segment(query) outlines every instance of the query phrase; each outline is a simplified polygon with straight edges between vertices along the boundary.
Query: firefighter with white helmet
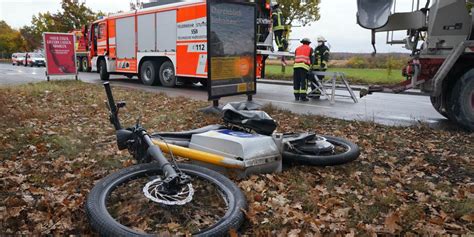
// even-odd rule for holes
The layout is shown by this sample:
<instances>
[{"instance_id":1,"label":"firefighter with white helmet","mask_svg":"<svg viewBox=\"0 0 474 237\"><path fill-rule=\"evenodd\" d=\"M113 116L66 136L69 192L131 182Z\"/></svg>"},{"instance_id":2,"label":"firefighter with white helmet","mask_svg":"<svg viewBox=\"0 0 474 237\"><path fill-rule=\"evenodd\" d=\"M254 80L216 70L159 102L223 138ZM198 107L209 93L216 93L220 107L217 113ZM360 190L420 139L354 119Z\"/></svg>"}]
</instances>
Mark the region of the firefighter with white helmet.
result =
<instances>
[{"instance_id":1,"label":"firefighter with white helmet","mask_svg":"<svg viewBox=\"0 0 474 237\"><path fill-rule=\"evenodd\" d=\"M314 50L314 59L315 59L311 69L314 71L323 71L321 72L327 71L330 53L330 49L329 48L326 44L327 40L322 36L318 36L317 39L318 44ZM321 96L317 94L311 94L308 96L317 99ZM319 81L320 80L324 80L324 76L318 76ZM315 87L312 83L311 87L314 91ZM314 80L314 76L312 76L311 80Z\"/></svg>"},{"instance_id":2,"label":"firefighter with white helmet","mask_svg":"<svg viewBox=\"0 0 474 237\"><path fill-rule=\"evenodd\" d=\"M293 74L294 94L296 100L304 101L308 101L307 96L306 98L307 92L307 81L306 79L312 64L314 60L314 55L313 50L310 45L311 41L308 37L301 40L302 45L298 47L295 51L294 76Z\"/></svg>"},{"instance_id":3,"label":"firefighter with white helmet","mask_svg":"<svg viewBox=\"0 0 474 237\"><path fill-rule=\"evenodd\" d=\"M326 71L327 70L328 62L329 62L330 50L328 46L326 46L326 40L323 36L319 36L317 39L318 44L315 49L314 51L315 55L315 59L313 67L313 69L322 71Z\"/></svg>"}]
</instances>

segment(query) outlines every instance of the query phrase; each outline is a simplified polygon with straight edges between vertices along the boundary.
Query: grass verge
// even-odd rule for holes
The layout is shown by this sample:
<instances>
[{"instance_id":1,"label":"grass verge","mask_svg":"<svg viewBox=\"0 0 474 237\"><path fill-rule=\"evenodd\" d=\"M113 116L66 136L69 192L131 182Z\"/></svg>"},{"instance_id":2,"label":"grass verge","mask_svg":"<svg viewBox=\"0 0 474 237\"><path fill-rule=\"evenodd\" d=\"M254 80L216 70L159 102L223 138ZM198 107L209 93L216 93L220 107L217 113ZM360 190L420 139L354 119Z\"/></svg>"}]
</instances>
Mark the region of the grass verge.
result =
<instances>
[{"instance_id":1,"label":"grass verge","mask_svg":"<svg viewBox=\"0 0 474 237\"><path fill-rule=\"evenodd\" d=\"M266 106L265 110L279 122L279 132L316 131L321 134L344 137L358 144L362 152L360 158L349 164L333 167L287 166L282 173L250 176L247 180L235 180L243 190L249 203L246 222L240 231L247 236L273 235L346 235L446 235L450 234L469 235L474 233L474 165L471 158L474 153L474 135L459 131L434 130L422 125L415 127L388 127L370 123L340 120L317 116L299 115L277 109L273 106ZM0 203L0 230L1 234L32 235L93 235L82 207L87 195L96 181L122 167L133 164L128 153L117 149L113 129L109 123L103 103L105 99L102 87L75 81L56 81L0 88L0 182L2 188ZM169 98L164 95L126 89L113 88L117 100L127 100L127 107L120 112L124 124L133 124L137 116L142 115L143 124L151 132L159 130L178 131L221 122L220 118L204 115L196 110L207 103L181 98Z\"/></svg>"},{"instance_id":2,"label":"grass verge","mask_svg":"<svg viewBox=\"0 0 474 237\"><path fill-rule=\"evenodd\" d=\"M358 84L382 85L393 84L399 83L405 79L401 74L400 70L392 70L390 74L387 69L368 69L346 68L330 68L329 71L332 72L340 72L344 73L351 83ZM266 76L268 79L283 80L292 80L293 70L292 66L287 66L284 73L281 72L281 66L277 65L266 65Z\"/></svg>"}]
</instances>

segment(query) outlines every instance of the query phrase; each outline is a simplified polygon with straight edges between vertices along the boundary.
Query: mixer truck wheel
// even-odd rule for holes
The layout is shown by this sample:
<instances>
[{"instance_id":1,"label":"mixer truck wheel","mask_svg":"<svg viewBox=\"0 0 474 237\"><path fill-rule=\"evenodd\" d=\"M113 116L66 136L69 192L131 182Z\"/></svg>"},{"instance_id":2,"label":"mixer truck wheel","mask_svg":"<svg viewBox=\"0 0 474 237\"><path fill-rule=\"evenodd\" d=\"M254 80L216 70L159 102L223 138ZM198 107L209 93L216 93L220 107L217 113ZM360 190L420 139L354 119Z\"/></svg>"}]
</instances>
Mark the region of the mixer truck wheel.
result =
<instances>
[{"instance_id":1,"label":"mixer truck wheel","mask_svg":"<svg viewBox=\"0 0 474 237\"><path fill-rule=\"evenodd\" d=\"M473 69L458 80L455 84L452 90L451 95L449 99L448 106L448 111L455 122L470 131L474 131L474 69Z\"/></svg>"},{"instance_id":2,"label":"mixer truck wheel","mask_svg":"<svg viewBox=\"0 0 474 237\"><path fill-rule=\"evenodd\" d=\"M441 96L430 96L430 100L435 110L443 116L449 119L447 112L443 107L443 97Z\"/></svg>"}]
</instances>

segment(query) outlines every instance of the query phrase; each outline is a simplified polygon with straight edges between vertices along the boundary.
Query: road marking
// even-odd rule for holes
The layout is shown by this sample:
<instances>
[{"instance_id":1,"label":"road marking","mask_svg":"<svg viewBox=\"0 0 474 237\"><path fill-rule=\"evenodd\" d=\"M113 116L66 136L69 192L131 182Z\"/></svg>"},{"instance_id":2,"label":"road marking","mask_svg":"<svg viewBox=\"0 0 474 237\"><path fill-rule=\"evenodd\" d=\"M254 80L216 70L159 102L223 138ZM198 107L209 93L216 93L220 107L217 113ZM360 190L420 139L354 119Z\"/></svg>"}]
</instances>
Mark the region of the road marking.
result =
<instances>
[{"instance_id":1,"label":"road marking","mask_svg":"<svg viewBox=\"0 0 474 237\"><path fill-rule=\"evenodd\" d=\"M377 118L384 119L400 120L409 121L418 121L420 120L425 122L429 122L432 123L437 121L431 118L425 117L417 117L419 118L410 115L410 117L404 116L389 116L391 115L383 117L379 117Z\"/></svg>"},{"instance_id":2,"label":"road marking","mask_svg":"<svg viewBox=\"0 0 474 237\"><path fill-rule=\"evenodd\" d=\"M332 107L323 106L310 104L305 104L292 102L284 101L274 100L268 99L256 98L256 100L260 100L275 103L277 106L279 102L280 103L292 105L298 105L303 106L314 107L319 108L332 109Z\"/></svg>"}]
</instances>

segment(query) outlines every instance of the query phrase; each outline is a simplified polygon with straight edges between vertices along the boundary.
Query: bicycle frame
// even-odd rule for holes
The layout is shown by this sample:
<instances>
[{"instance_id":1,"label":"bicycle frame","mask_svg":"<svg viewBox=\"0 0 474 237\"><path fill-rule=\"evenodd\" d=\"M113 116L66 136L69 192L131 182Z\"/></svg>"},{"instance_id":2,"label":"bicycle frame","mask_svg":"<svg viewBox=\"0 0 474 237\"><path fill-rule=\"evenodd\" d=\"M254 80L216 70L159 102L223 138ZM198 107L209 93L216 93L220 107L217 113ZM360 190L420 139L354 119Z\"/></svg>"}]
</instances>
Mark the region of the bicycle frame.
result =
<instances>
[{"instance_id":1,"label":"bicycle frame","mask_svg":"<svg viewBox=\"0 0 474 237\"><path fill-rule=\"evenodd\" d=\"M192 160L203 162L215 165L226 168L239 169L243 169L246 167L244 162L242 161L232 159L222 156L210 153L188 148L170 144L164 142L153 138L153 143L158 146L159 146L161 150L165 153L169 154L171 153L178 156L188 158Z\"/></svg>"},{"instance_id":2,"label":"bicycle frame","mask_svg":"<svg viewBox=\"0 0 474 237\"><path fill-rule=\"evenodd\" d=\"M206 164L217 166L225 169L238 170L245 172L244 170L255 167L257 165L263 164L254 161L246 162L238 157L226 157L225 154L213 153L209 151L198 150L186 147L178 144L174 144L174 141L168 140L166 136L162 137L153 135L148 137L153 145L158 147L160 153L155 155L159 157L161 152L178 156ZM120 140L127 140L127 134L121 135L121 133L128 133L122 127L118 118L118 113L119 109L125 106L124 102L115 103L109 83L107 81L104 85L106 89L109 111L110 109L110 121L114 126L117 132L117 137L119 149L125 149L128 147ZM165 160L166 158L160 158L160 160ZM160 161L165 165L164 161ZM149 147L151 147L149 143Z\"/></svg>"}]
</instances>

